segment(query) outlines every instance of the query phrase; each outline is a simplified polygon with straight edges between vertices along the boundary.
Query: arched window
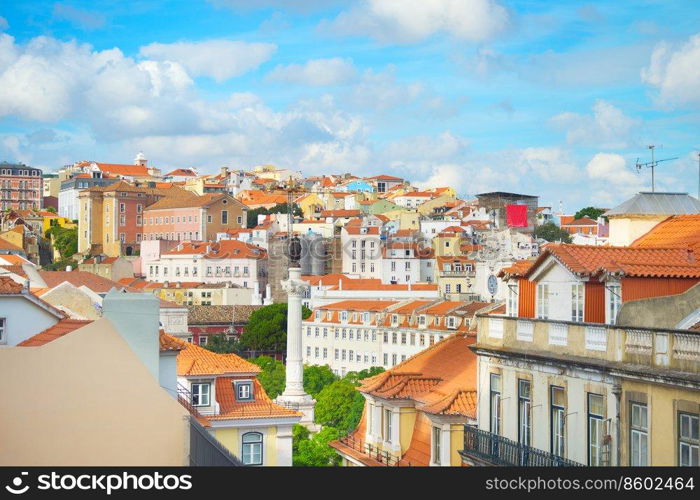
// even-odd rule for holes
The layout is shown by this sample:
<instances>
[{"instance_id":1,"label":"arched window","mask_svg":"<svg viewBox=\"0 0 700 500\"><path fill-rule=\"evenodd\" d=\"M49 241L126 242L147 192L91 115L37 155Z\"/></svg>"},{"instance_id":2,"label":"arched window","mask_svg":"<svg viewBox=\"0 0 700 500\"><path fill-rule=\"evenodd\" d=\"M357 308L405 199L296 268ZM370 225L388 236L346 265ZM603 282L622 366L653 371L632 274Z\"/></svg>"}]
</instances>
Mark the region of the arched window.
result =
<instances>
[{"instance_id":1,"label":"arched window","mask_svg":"<svg viewBox=\"0 0 700 500\"><path fill-rule=\"evenodd\" d=\"M245 465L263 465L263 459L262 434L258 432L249 432L242 435L242 460Z\"/></svg>"}]
</instances>

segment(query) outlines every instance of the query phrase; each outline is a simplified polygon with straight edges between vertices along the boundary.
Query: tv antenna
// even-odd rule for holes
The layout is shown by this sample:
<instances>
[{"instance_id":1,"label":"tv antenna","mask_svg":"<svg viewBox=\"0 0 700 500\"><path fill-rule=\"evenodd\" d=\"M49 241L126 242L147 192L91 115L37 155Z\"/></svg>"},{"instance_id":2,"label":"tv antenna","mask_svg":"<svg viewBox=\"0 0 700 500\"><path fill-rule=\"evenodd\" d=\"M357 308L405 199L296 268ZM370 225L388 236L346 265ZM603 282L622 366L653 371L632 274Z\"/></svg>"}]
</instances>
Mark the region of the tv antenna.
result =
<instances>
[{"instance_id":1,"label":"tv antenna","mask_svg":"<svg viewBox=\"0 0 700 500\"><path fill-rule=\"evenodd\" d=\"M651 168L652 180L652 193L655 192L655 169L661 162L673 160L678 159L678 157L668 158L657 160L655 160L655 147L663 147L663 145L649 145L648 148L651 152L652 162L640 163L639 158L637 158L636 165L635 164L638 174L642 168Z\"/></svg>"}]
</instances>

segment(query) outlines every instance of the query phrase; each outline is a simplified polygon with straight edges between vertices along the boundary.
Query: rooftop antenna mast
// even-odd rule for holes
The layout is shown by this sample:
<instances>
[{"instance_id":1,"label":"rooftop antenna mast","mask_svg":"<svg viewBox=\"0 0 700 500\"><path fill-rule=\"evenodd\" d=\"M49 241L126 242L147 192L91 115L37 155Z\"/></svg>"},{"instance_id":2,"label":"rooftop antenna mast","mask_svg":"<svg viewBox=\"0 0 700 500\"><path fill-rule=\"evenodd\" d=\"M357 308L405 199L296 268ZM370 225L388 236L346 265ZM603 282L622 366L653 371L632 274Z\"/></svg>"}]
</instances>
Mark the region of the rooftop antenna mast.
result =
<instances>
[{"instance_id":1,"label":"rooftop antenna mast","mask_svg":"<svg viewBox=\"0 0 700 500\"><path fill-rule=\"evenodd\" d=\"M659 147L663 148L663 145L649 145L648 148L651 152L652 162L640 163L639 158L637 160L635 165L638 173L640 172L642 168L651 168L652 180L652 193L655 192L655 169L661 162L673 160L678 159L678 157L668 158L657 160L655 160L655 148Z\"/></svg>"}]
</instances>

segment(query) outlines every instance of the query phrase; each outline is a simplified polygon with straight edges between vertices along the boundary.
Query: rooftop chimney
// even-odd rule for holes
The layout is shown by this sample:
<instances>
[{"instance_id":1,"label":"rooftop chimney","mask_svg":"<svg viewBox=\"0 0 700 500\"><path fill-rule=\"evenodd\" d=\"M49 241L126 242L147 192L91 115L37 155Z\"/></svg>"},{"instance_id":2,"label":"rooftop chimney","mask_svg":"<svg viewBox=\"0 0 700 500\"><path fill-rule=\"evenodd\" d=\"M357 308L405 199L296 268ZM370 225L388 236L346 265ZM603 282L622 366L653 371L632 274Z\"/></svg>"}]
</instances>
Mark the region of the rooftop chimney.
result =
<instances>
[{"instance_id":1,"label":"rooftop chimney","mask_svg":"<svg viewBox=\"0 0 700 500\"><path fill-rule=\"evenodd\" d=\"M66 271L67 272L71 272L72 270L72 266L68 265L68 267L67 265L65 269Z\"/></svg>"},{"instance_id":2,"label":"rooftop chimney","mask_svg":"<svg viewBox=\"0 0 700 500\"><path fill-rule=\"evenodd\" d=\"M122 293L113 288L105 297L103 301L103 314L120 334L149 370L156 380L159 380L159 300L153 295L149 293Z\"/></svg>"}]
</instances>

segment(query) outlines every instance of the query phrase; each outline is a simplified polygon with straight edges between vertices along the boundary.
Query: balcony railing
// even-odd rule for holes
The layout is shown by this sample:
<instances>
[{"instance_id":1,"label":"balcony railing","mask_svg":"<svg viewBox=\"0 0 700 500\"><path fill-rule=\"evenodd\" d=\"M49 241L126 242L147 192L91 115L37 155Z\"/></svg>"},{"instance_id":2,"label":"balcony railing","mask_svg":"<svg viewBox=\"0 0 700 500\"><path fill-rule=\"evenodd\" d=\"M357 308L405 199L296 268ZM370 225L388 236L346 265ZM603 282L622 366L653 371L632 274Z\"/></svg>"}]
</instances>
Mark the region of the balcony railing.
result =
<instances>
[{"instance_id":1,"label":"balcony railing","mask_svg":"<svg viewBox=\"0 0 700 500\"><path fill-rule=\"evenodd\" d=\"M547 467L570 466L583 466L583 464L519 443L509 439L465 424L464 439L464 449L459 452L463 459L473 459L493 465L506 466L524 466L533 467L542 466Z\"/></svg>"},{"instance_id":2,"label":"balcony railing","mask_svg":"<svg viewBox=\"0 0 700 500\"><path fill-rule=\"evenodd\" d=\"M350 448L385 466L393 466L406 465L410 466L410 462L403 462L400 457L398 457L386 451L384 451L351 435L347 435L338 439L341 443Z\"/></svg>"}]
</instances>

